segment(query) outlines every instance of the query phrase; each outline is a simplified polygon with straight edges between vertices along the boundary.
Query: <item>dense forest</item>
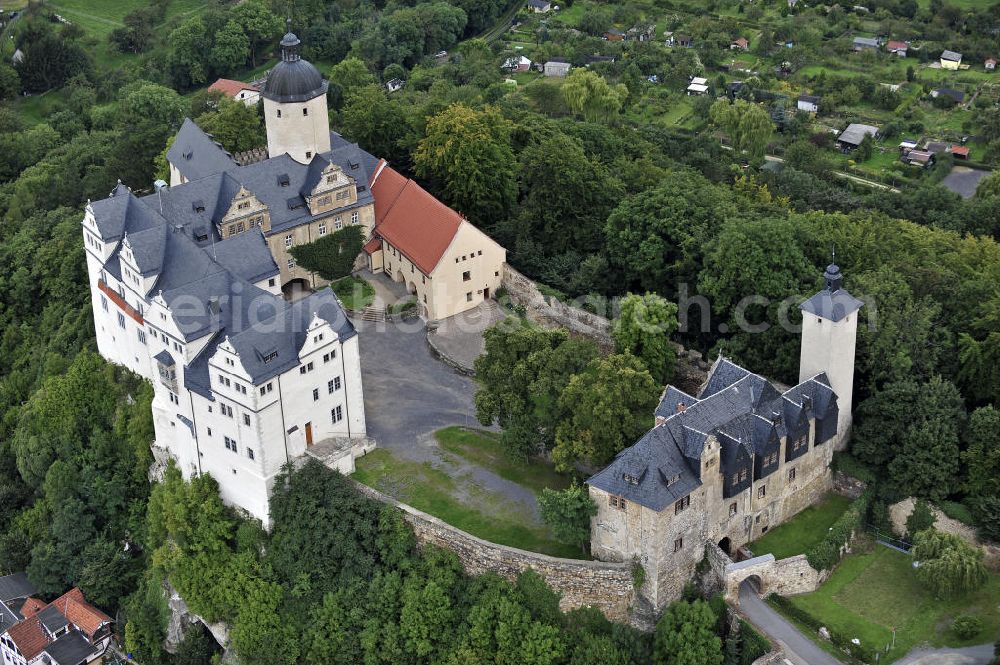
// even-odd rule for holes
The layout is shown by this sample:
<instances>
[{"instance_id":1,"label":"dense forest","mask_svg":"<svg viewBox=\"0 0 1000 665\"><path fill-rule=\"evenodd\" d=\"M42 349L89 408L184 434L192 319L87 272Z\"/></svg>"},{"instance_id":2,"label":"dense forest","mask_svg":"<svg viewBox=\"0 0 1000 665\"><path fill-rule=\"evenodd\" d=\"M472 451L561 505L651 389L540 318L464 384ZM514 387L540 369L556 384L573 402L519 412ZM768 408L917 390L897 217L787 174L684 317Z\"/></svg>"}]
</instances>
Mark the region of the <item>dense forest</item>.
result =
<instances>
[{"instance_id":1,"label":"dense forest","mask_svg":"<svg viewBox=\"0 0 1000 665\"><path fill-rule=\"evenodd\" d=\"M551 592L530 575L514 583L462 575L453 558L433 550L418 557L406 527L317 468L289 475L275 501L275 531L267 535L224 510L209 478L185 485L174 472L151 490L148 482L151 388L96 356L79 222L86 200L104 198L119 179L136 190L150 189L169 139L188 115L234 152L265 143L258 111L211 98L201 90L217 76L247 76L272 61L286 9L283 1L210 2L202 12L166 19L170 0L157 0L128 16L108 40L120 56L109 63L92 57L95 39L75 25L60 24L44 4L34 5L9 28L25 57L15 66L0 63L0 252L5 266L0 282L0 570L26 570L47 597L77 583L92 601L119 617L129 645L146 664L173 660L159 648L165 617L160 584L167 578L204 617L232 621L234 645L245 662L638 663L673 662L670 648L706 649L708 662L740 662L740 651L717 626L718 612L699 602L676 606L698 630L694 645L672 645L608 623L591 612L560 613ZM894 193L836 179L808 136L800 137L782 169L763 169L748 155L721 147L725 120L705 106L700 127L683 130L637 121L633 115L654 72L684 79L687 57L635 43L627 58L519 89L506 85L500 66L511 51L476 38L510 7L486 0L398 3L297 0L291 9L307 52L331 79L330 114L332 127L415 178L506 245L510 262L566 301L587 295L587 306L614 315L620 295L648 292L680 305L675 340L714 356L720 351L760 373L788 383L796 379L799 337L777 325L755 333L742 330L734 308L748 294L767 298L744 312L749 323L777 322L782 306L817 290L833 247L850 291L867 302L859 332L851 469L879 481L876 520L887 504L909 494L932 499L996 540L1000 534L1000 299L1000 185L994 175L967 201L929 182ZM546 338L547 353L574 358L595 385L624 366L660 387L672 372L655 351L622 363ZM558 448L560 427L572 427L580 412L541 411L528 400L532 422L508 412L519 451ZM202 635L193 635L176 662L205 662L211 650ZM942 4L933 21L974 24L975 11ZM1000 140L1000 109L983 109L983 137ZM604 457L627 445L632 425L597 452ZM55 99L40 116L28 111L33 92ZM546 389L557 402L571 376L563 370ZM303 517L320 513L340 528L315 530ZM390 96L380 83L403 76L407 87ZM565 459L598 459L563 444ZM484 419L501 417L497 405L481 404ZM317 620L338 625L341 632L315 631ZM698 294L707 298L708 309L684 303ZM566 55L583 55L585 47L561 45ZM906 16L906 0L885 10ZM604 7L611 18L635 8ZM447 62L427 57L450 49Z\"/></svg>"}]
</instances>

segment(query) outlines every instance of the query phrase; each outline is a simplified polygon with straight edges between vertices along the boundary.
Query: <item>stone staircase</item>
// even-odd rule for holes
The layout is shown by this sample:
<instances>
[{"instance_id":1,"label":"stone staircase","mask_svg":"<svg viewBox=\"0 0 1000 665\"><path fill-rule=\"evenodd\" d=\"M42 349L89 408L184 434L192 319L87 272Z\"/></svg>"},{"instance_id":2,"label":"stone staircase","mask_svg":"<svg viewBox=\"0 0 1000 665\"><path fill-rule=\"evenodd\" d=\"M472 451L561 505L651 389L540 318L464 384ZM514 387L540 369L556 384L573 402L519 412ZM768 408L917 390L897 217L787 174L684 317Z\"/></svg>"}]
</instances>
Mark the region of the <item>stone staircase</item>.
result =
<instances>
[{"instance_id":1,"label":"stone staircase","mask_svg":"<svg viewBox=\"0 0 1000 665\"><path fill-rule=\"evenodd\" d=\"M361 313L361 320L369 322L384 322L386 319L386 311L384 307L377 307L369 305Z\"/></svg>"}]
</instances>

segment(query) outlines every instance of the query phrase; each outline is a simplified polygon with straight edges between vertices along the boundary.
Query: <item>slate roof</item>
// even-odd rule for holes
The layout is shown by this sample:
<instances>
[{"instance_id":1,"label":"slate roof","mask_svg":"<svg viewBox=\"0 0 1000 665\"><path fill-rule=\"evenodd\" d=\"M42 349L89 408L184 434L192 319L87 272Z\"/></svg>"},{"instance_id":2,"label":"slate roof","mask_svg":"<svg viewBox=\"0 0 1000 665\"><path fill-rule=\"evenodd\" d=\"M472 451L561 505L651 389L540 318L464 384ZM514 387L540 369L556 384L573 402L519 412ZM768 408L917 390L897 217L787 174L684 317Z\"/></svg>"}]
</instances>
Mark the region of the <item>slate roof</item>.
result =
<instances>
[{"instance_id":1,"label":"slate roof","mask_svg":"<svg viewBox=\"0 0 1000 665\"><path fill-rule=\"evenodd\" d=\"M268 74L261 94L266 98L281 103L304 102L315 98L327 92L328 83L311 63L302 59L299 54L300 39L289 29L281 41L282 58Z\"/></svg>"},{"instance_id":2,"label":"slate roof","mask_svg":"<svg viewBox=\"0 0 1000 665\"><path fill-rule=\"evenodd\" d=\"M177 160L168 153L168 158L189 181L141 199L156 211L162 203L164 216L174 224L183 225L192 235L197 228L219 237L216 227L228 211L233 198L242 185L269 209L271 225L270 234L275 234L322 217L333 217L373 202L368 183L380 160L331 131L331 151L317 156L306 166L284 154L243 166L238 165L227 153L225 159L209 160L193 169L181 154ZM322 169L331 163L339 165L347 176L354 178L357 188L357 204L313 217L303 198L310 194L318 182ZM178 146L184 134L186 143L195 154L212 154L221 149L192 122L186 120L173 145Z\"/></svg>"},{"instance_id":3,"label":"slate roof","mask_svg":"<svg viewBox=\"0 0 1000 665\"><path fill-rule=\"evenodd\" d=\"M69 624L68 620L58 609L53 603L41 610L36 616L49 633L56 633L64 628Z\"/></svg>"},{"instance_id":4,"label":"slate roof","mask_svg":"<svg viewBox=\"0 0 1000 665\"><path fill-rule=\"evenodd\" d=\"M870 48L878 48L879 44L877 39L871 38L859 37L855 37L852 43L856 46L860 46Z\"/></svg>"},{"instance_id":5,"label":"slate roof","mask_svg":"<svg viewBox=\"0 0 1000 665\"><path fill-rule=\"evenodd\" d=\"M187 180L196 180L212 174L221 172L236 166L236 163L224 149L190 119L186 117L167 154L167 160L178 168Z\"/></svg>"},{"instance_id":6,"label":"slate roof","mask_svg":"<svg viewBox=\"0 0 1000 665\"><path fill-rule=\"evenodd\" d=\"M375 196L375 233L402 252L425 274L430 275L453 240L464 220L461 215L442 203L412 180L386 165L378 173L371 188Z\"/></svg>"},{"instance_id":7,"label":"slate roof","mask_svg":"<svg viewBox=\"0 0 1000 665\"><path fill-rule=\"evenodd\" d=\"M831 264L824 274L826 281L826 287L800 305L801 310L834 322L839 321L859 309L865 303L853 296L842 287L842 277L838 266Z\"/></svg>"},{"instance_id":8,"label":"slate roof","mask_svg":"<svg viewBox=\"0 0 1000 665\"><path fill-rule=\"evenodd\" d=\"M822 97L811 95L800 95L797 101L800 101L814 104L818 104Z\"/></svg>"},{"instance_id":9,"label":"slate roof","mask_svg":"<svg viewBox=\"0 0 1000 665\"><path fill-rule=\"evenodd\" d=\"M942 95L950 97L960 104L963 101L965 96L964 92L948 88L939 88L932 91L938 96L942 96Z\"/></svg>"},{"instance_id":10,"label":"slate roof","mask_svg":"<svg viewBox=\"0 0 1000 665\"><path fill-rule=\"evenodd\" d=\"M44 650L49 656L55 665L77 665L88 660L96 651L96 647L90 643L85 635L80 630L71 630L48 645Z\"/></svg>"},{"instance_id":11,"label":"slate roof","mask_svg":"<svg viewBox=\"0 0 1000 665\"><path fill-rule=\"evenodd\" d=\"M18 572L0 577L0 601L7 602L19 598L26 598L37 592L35 586L31 583L26 574L22 572Z\"/></svg>"},{"instance_id":12,"label":"slate roof","mask_svg":"<svg viewBox=\"0 0 1000 665\"><path fill-rule=\"evenodd\" d=\"M156 239L160 269L149 295L162 298L173 311L175 324L186 341L212 336L205 348L184 370L185 386L212 400L207 361L227 336L236 348L255 385L295 366L313 312L330 322L343 340L357 334L331 291L326 291L290 305L281 298L254 286L253 282L278 272L261 232L249 231L224 241L199 243L189 235L191 224L169 225L157 210L147 214L156 197L139 200L125 187L117 189L111 201L98 202L101 210L142 212L135 217L126 213L121 221L123 231L146 261L155 253L139 247L144 239ZM119 248L105 264L105 269L114 274L119 270ZM181 205L176 194L195 182L173 188L169 195L172 205ZM151 221L166 229L162 235L151 233L143 227ZM265 364L261 358L271 349L280 351L278 359ZM133 234L133 223L144 228ZM363 168L359 159L357 169Z\"/></svg>"},{"instance_id":13,"label":"slate roof","mask_svg":"<svg viewBox=\"0 0 1000 665\"><path fill-rule=\"evenodd\" d=\"M721 443L720 473L732 467L743 450L747 455L760 454L776 437L797 436L807 430L809 418L821 419L835 414L836 397L825 374L820 374L782 393L764 378L720 357L715 363L705 384L697 398L669 385L655 413L667 420L650 430L634 445L624 450L605 468L587 480L588 484L656 511L663 510L701 485L700 458L707 436L714 435ZM677 402L684 402L685 408L678 411Z\"/></svg>"},{"instance_id":14,"label":"slate roof","mask_svg":"<svg viewBox=\"0 0 1000 665\"><path fill-rule=\"evenodd\" d=\"M962 58L962 54L949 50L944 50L941 54L940 59L949 61L960 62Z\"/></svg>"}]
</instances>

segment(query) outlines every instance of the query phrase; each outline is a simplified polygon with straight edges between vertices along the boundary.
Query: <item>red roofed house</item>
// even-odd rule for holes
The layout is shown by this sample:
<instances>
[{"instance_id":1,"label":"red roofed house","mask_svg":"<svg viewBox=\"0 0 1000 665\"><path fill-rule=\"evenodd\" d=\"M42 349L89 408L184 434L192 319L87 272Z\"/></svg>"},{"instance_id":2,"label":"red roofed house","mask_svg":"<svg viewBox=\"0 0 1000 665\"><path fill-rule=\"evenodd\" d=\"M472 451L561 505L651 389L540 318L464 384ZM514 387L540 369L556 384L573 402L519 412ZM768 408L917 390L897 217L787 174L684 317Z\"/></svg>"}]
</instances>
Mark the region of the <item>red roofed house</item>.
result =
<instances>
[{"instance_id":1,"label":"red roofed house","mask_svg":"<svg viewBox=\"0 0 1000 665\"><path fill-rule=\"evenodd\" d=\"M220 78L208 88L209 92L219 92L236 101L241 101L248 106L255 106L260 99L260 92L258 88L252 85L233 80Z\"/></svg>"},{"instance_id":2,"label":"red roofed house","mask_svg":"<svg viewBox=\"0 0 1000 665\"><path fill-rule=\"evenodd\" d=\"M111 641L111 618L88 603L79 588L74 588L48 604L30 596L24 598L23 593L9 593L0 598L0 653L4 665L31 665L38 662L47 665L75 665L98 662L104 655ZM0 590L25 584L30 588L30 583L17 579L19 574L0 578Z\"/></svg>"},{"instance_id":3,"label":"red roofed house","mask_svg":"<svg viewBox=\"0 0 1000 665\"><path fill-rule=\"evenodd\" d=\"M908 45L906 42L894 40L889 40L886 45L886 50L890 53L894 53L900 57L907 57Z\"/></svg>"},{"instance_id":4,"label":"red roofed house","mask_svg":"<svg viewBox=\"0 0 1000 665\"><path fill-rule=\"evenodd\" d=\"M462 216L438 200L412 180L408 179L390 167L382 159L371 180L370 188L375 200L375 227L364 249L371 271L388 274L394 281L405 283L422 307L422 315L429 319L443 319L473 308L494 295L501 284L506 250Z\"/></svg>"},{"instance_id":5,"label":"red roofed house","mask_svg":"<svg viewBox=\"0 0 1000 665\"><path fill-rule=\"evenodd\" d=\"M741 50L746 51L749 47L749 43L747 39L743 37L739 37L731 42L730 47L731 50Z\"/></svg>"},{"instance_id":6,"label":"red roofed house","mask_svg":"<svg viewBox=\"0 0 1000 665\"><path fill-rule=\"evenodd\" d=\"M956 159L960 159L967 160L969 156L969 148L964 146L951 145L950 151Z\"/></svg>"}]
</instances>

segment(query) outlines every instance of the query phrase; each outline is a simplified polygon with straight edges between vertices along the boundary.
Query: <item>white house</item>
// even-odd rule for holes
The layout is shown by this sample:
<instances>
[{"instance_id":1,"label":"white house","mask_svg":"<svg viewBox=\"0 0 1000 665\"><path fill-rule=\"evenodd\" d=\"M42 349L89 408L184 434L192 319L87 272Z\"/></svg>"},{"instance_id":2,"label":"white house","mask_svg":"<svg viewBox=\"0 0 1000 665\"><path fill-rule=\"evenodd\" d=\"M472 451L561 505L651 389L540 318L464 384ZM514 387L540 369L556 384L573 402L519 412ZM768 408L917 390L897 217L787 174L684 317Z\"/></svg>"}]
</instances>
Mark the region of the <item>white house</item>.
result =
<instances>
[{"instance_id":1,"label":"white house","mask_svg":"<svg viewBox=\"0 0 1000 665\"><path fill-rule=\"evenodd\" d=\"M527 6L528 10L534 13L546 13L550 11L552 7L550 2L546 0L528 0Z\"/></svg>"},{"instance_id":2,"label":"white house","mask_svg":"<svg viewBox=\"0 0 1000 665\"><path fill-rule=\"evenodd\" d=\"M259 89L253 85L234 80L220 78L216 81L208 88L209 92L218 92L233 100L241 102L248 106L254 106L259 102L261 97Z\"/></svg>"},{"instance_id":3,"label":"white house","mask_svg":"<svg viewBox=\"0 0 1000 665\"><path fill-rule=\"evenodd\" d=\"M700 95L705 94L708 90L707 79L703 77L693 77L689 85L686 90L687 95Z\"/></svg>"},{"instance_id":4,"label":"white house","mask_svg":"<svg viewBox=\"0 0 1000 665\"><path fill-rule=\"evenodd\" d=\"M571 67L570 63L560 60L550 60L544 64L543 70L545 77L566 77Z\"/></svg>"},{"instance_id":5,"label":"white house","mask_svg":"<svg viewBox=\"0 0 1000 665\"><path fill-rule=\"evenodd\" d=\"M509 58L503 63L502 68L504 71L513 72L525 72L530 70L532 65L532 61L524 55L520 56L513 56Z\"/></svg>"},{"instance_id":6,"label":"white house","mask_svg":"<svg viewBox=\"0 0 1000 665\"><path fill-rule=\"evenodd\" d=\"M107 199L89 203L82 223L98 348L104 357L141 375L152 383L155 444L173 456L185 477L209 473L218 481L222 498L269 525L269 492L282 467L312 446L326 441L343 451L337 466L346 473L353 472L354 457L363 453L367 441L357 333L333 293L327 289L291 304L281 297L278 268L259 227L225 238L221 223L204 226L176 207L162 208L162 200L175 192L165 190L141 199L120 183ZM196 180L173 189L197 189L206 183Z\"/></svg>"},{"instance_id":7,"label":"white house","mask_svg":"<svg viewBox=\"0 0 1000 665\"><path fill-rule=\"evenodd\" d=\"M810 95L800 95L797 100L797 109L801 111L812 113L818 113L820 101L821 97Z\"/></svg>"}]
</instances>

